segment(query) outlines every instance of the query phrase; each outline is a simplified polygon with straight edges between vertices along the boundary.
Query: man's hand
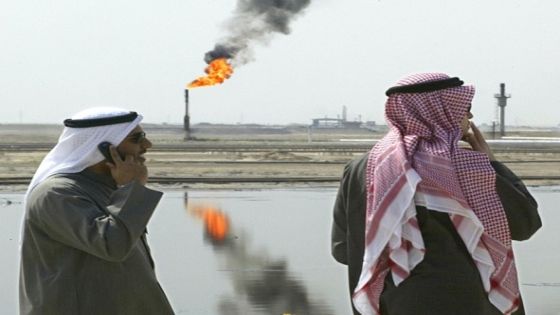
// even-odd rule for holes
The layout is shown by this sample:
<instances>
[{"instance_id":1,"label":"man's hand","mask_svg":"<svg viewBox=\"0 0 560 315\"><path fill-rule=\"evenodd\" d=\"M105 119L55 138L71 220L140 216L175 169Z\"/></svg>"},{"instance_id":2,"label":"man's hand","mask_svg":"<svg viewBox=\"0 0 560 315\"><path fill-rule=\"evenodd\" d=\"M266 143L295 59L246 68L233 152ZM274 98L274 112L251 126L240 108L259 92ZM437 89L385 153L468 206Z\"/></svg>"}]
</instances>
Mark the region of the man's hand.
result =
<instances>
[{"instance_id":1,"label":"man's hand","mask_svg":"<svg viewBox=\"0 0 560 315\"><path fill-rule=\"evenodd\" d=\"M478 151L486 154L489 158L492 161L496 160L489 146L480 131L473 122L470 122L470 128L468 133L463 136L463 140L470 144L470 145L474 151Z\"/></svg>"},{"instance_id":2,"label":"man's hand","mask_svg":"<svg viewBox=\"0 0 560 315\"><path fill-rule=\"evenodd\" d=\"M147 167L142 162L137 160L131 155L127 155L123 161L117 150L112 144L110 147L110 152L113 159L114 163L107 162L107 164L110 168L112 176L118 186L124 185L136 180L144 185L147 183L148 175Z\"/></svg>"}]
</instances>

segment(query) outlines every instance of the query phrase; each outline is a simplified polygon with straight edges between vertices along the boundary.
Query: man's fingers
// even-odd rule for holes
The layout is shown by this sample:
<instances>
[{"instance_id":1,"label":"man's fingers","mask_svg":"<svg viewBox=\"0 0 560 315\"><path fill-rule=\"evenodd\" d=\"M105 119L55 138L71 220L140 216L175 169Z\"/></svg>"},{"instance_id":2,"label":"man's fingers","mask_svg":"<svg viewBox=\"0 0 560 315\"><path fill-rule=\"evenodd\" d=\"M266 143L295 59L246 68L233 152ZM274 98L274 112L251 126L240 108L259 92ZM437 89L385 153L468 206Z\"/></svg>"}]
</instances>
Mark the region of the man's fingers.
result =
<instances>
[{"instance_id":1,"label":"man's fingers","mask_svg":"<svg viewBox=\"0 0 560 315\"><path fill-rule=\"evenodd\" d=\"M472 122L471 123L471 128L473 132L473 133L477 139L478 140L484 139L481 132L480 131L476 125Z\"/></svg>"},{"instance_id":2,"label":"man's fingers","mask_svg":"<svg viewBox=\"0 0 560 315\"><path fill-rule=\"evenodd\" d=\"M475 134L479 131L477 127L474 122L471 121L470 123L470 127L473 133L474 134Z\"/></svg>"},{"instance_id":3,"label":"man's fingers","mask_svg":"<svg viewBox=\"0 0 560 315\"><path fill-rule=\"evenodd\" d=\"M123 161L120 156L115 146L111 145L110 148L110 153L115 165L118 163L122 163Z\"/></svg>"}]
</instances>

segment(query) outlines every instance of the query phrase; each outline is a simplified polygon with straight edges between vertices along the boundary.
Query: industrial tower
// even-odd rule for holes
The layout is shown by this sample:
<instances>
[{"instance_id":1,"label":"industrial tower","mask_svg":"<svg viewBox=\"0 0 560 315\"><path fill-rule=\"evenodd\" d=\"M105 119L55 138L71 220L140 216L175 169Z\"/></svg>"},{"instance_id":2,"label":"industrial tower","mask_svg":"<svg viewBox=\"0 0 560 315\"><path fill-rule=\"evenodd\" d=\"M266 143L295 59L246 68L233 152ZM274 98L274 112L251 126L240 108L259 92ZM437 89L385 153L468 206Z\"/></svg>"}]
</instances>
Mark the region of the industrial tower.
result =
<instances>
[{"instance_id":1,"label":"industrial tower","mask_svg":"<svg viewBox=\"0 0 560 315\"><path fill-rule=\"evenodd\" d=\"M497 105L500 109L500 135L501 137L505 136L505 108L507 105L507 99L511 97L511 95L505 93L505 83L500 83L500 92L499 94L495 94L494 96L497 100Z\"/></svg>"}]
</instances>

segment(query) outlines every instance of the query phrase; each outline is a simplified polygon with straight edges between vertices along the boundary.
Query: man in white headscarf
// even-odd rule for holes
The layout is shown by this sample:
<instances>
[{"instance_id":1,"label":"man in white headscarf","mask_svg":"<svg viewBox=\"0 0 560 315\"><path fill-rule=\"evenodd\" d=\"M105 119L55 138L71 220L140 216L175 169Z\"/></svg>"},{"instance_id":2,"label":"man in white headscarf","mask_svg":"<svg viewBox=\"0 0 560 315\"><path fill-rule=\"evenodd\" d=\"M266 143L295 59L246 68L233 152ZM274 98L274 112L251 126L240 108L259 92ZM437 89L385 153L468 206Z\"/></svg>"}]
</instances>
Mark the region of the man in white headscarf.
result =
<instances>
[{"instance_id":1,"label":"man in white headscarf","mask_svg":"<svg viewBox=\"0 0 560 315\"><path fill-rule=\"evenodd\" d=\"M139 124L143 117L139 114L118 108L98 107L85 110L64 121L65 127L56 145L45 157L34 176L25 197L25 214L22 230L22 238L19 293L21 314L173 314L170 304L156 278L154 265L146 239L146 227L163 193L145 187L148 177L143 155L152 146ZM113 162L108 162L98 149L98 144L106 141L111 143L110 151Z\"/></svg>"}]
</instances>

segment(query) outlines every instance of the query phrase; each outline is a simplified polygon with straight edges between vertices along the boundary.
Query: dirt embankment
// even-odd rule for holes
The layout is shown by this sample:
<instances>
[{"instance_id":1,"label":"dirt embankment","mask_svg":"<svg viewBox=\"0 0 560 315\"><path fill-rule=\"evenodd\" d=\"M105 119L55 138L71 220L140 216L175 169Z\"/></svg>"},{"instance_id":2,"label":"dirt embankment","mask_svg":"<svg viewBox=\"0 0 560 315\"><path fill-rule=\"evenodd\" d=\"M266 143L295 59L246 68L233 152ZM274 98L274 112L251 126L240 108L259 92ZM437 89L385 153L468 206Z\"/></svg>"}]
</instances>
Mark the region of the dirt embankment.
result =
<instances>
[{"instance_id":1,"label":"dirt embankment","mask_svg":"<svg viewBox=\"0 0 560 315\"><path fill-rule=\"evenodd\" d=\"M320 185L337 186L336 180L341 174L345 163L367 152L372 139L380 139L385 131L375 132L363 129L347 130L335 129L312 130L300 126L288 127L251 127L227 126L195 128L189 135L190 140L185 140L185 132L176 126L148 125L144 127L155 148L146 155L151 177L216 178L256 178L329 177L334 179ZM20 145L31 144L42 144L43 149L11 149L4 147L0 152L0 178L21 177L31 177L48 150L56 141L61 130L59 126L14 125L10 126L0 125L1 145L10 144ZM522 151L496 152L496 156L519 175L534 178L525 182L530 185L559 185L560 180L551 178L555 176L560 178L560 153L553 150L536 152ZM202 179L199 184L191 182L187 185L175 184L179 188L186 186L193 187L228 187L237 186L263 188L263 184L205 184ZM550 131L538 133L523 133L524 136L560 136Z\"/></svg>"}]
</instances>

